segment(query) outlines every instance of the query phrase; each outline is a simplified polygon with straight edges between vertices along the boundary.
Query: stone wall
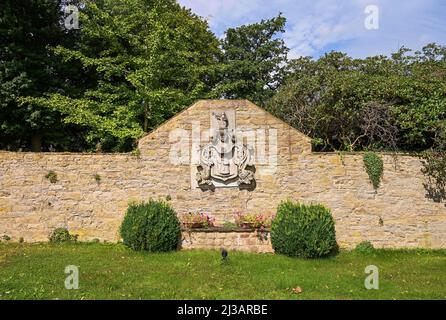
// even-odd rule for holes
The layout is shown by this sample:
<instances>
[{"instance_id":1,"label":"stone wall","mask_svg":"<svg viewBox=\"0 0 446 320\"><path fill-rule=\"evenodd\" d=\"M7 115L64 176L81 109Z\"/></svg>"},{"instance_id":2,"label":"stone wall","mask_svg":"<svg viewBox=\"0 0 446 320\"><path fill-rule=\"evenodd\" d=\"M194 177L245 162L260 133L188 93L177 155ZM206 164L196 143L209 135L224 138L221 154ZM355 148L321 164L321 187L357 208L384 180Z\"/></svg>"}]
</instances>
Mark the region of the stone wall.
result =
<instances>
[{"instance_id":1,"label":"stone wall","mask_svg":"<svg viewBox=\"0 0 446 320\"><path fill-rule=\"evenodd\" d=\"M199 249L218 250L222 248L229 250L252 252L259 253L272 253L273 251L271 244L269 232L262 232L251 230L218 230L220 231L212 230L186 230L182 232L182 249Z\"/></svg>"},{"instance_id":2,"label":"stone wall","mask_svg":"<svg viewBox=\"0 0 446 320\"><path fill-rule=\"evenodd\" d=\"M66 227L73 233L79 234L80 240L98 240L119 241L118 230L129 201L140 201L152 198L167 198L179 214L195 211L204 211L216 217L219 223L232 220L234 212L273 214L280 201L290 198L298 201L322 203L331 209L335 218L338 241L341 247L350 248L367 239L379 247L418 247L435 248L446 247L446 206L426 198L420 159L410 156L383 154L384 174L381 187L375 192L363 167L362 154L312 153L309 138L247 101L200 101L139 141L140 155L118 154L24 153L0 152L0 235L7 234L17 241L21 236L26 241L46 241L51 231L57 227ZM262 138L256 145L256 186L254 190L227 188L204 191L194 185L194 151L206 137L205 129L209 127L209 112L216 108L236 110L237 127L248 128ZM58 182L52 183L45 177L51 169L57 174ZM180 152L181 157L175 156L179 145L188 145L188 153ZM100 175L100 182L96 181L95 175Z\"/></svg>"}]
</instances>

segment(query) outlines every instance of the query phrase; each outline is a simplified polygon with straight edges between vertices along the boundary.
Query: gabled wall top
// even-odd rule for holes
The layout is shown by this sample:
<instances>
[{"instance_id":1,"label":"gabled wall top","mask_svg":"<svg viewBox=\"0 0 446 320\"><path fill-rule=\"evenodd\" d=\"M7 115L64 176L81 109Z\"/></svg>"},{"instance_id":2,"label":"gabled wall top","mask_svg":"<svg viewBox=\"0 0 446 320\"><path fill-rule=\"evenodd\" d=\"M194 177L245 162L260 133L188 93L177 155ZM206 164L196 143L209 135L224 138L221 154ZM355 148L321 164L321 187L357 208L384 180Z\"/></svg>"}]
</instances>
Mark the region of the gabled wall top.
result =
<instances>
[{"instance_id":1,"label":"gabled wall top","mask_svg":"<svg viewBox=\"0 0 446 320\"><path fill-rule=\"evenodd\" d=\"M177 128L190 129L193 122L200 123L201 129L209 129L210 125L209 116L212 111L219 110L234 110L236 114L236 126L254 130L264 127L276 127L282 131L287 131L294 136L298 137L301 142L307 143L311 151L311 138L292 127L280 119L274 116L270 113L247 100L200 100L195 103L172 118L168 120L154 130L147 134L138 141L139 148L144 148L145 144L156 139L156 137L163 132L167 132Z\"/></svg>"}]
</instances>

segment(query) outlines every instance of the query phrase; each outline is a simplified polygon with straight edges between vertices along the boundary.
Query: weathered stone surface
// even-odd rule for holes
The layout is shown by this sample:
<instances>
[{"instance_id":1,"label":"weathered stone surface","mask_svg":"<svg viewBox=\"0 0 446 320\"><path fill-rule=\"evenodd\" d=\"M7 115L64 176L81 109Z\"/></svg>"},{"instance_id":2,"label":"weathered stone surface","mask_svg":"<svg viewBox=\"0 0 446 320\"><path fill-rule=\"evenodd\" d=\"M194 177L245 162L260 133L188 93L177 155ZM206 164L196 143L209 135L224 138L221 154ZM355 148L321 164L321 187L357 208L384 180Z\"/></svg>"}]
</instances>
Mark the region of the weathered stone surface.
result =
<instances>
[{"instance_id":1,"label":"weathered stone surface","mask_svg":"<svg viewBox=\"0 0 446 320\"><path fill-rule=\"evenodd\" d=\"M16 242L21 236L26 241L46 241L53 228L64 227L80 235L80 240L98 240L119 241L118 231L129 201L142 201L151 198L171 198L170 202L179 214L200 210L216 217L219 224L227 220L236 212L274 214L279 202L290 198L297 201L321 203L331 209L336 221L337 238L341 247L352 248L360 241L368 240L378 247L409 247L446 248L446 207L425 197L420 161L417 157L383 154L384 178L376 194L363 167L362 154L311 153L310 139L248 101L200 101L139 141L140 156L117 154L27 153L0 152L0 235L7 234ZM236 188L224 188L205 191L192 187L191 159L186 157L179 163L171 163L172 146L178 141L172 141L171 130L182 129L191 151L194 143L192 127L199 124L201 136L210 125L209 112L220 108L236 110L236 126L255 129L256 137L265 136L265 142L256 144L255 174L256 186L254 190L240 190ZM249 247L264 248L249 237L223 234L204 239L200 245L217 248L227 241L231 247L240 248L252 241ZM51 169L57 174L58 180L54 185L45 177ZM95 180L95 174L101 175L100 183Z\"/></svg>"},{"instance_id":2,"label":"weathered stone surface","mask_svg":"<svg viewBox=\"0 0 446 320\"><path fill-rule=\"evenodd\" d=\"M272 253L273 251L271 245L269 232L260 232L256 231L246 232L217 232L219 231L211 232L203 232L199 230L182 231L182 249L198 249L202 248L218 250L223 248L232 250L259 253Z\"/></svg>"}]
</instances>

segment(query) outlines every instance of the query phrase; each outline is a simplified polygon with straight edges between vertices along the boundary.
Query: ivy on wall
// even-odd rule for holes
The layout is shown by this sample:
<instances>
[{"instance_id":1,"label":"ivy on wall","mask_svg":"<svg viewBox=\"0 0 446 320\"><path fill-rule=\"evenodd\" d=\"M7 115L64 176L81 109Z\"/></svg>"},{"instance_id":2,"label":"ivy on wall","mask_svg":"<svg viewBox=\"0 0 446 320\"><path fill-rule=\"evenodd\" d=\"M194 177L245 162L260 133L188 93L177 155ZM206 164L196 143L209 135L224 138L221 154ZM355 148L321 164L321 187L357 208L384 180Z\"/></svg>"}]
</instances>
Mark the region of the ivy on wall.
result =
<instances>
[{"instance_id":1,"label":"ivy on wall","mask_svg":"<svg viewBox=\"0 0 446 320\"><path fill-rule=\"evenodd\" d=\"M427 180L424 184L425 189L427 193L427 196L437 202L446 201L446 152L436 151L429 151L431 152L426 152L422 155L423 161L422 160L423 165L422 172L427 178Z\"/></svg>"},{"instance_id":2,"label":"ivy on wall","mask_svg":"<svg viewBox=\"0 0 446 320\"><path fill-rule=\"evenodd\" d=\"M99 184L101 182L102 178L99 174L96 173L94 176L95 181Z\"/></svg>"},{"instance_id":3,"label":"ivy on wall","mask_svg":"<svg viewBox=\"0 0 446 320\"><path fill-rule=\"evenodd\" d=\"M365 152L363 159L366 171L375 190L379 188L381 180L382 174L383 176L384 164L382 159L377 153L373 152L367 152L366 154Z\"/></svg>"},{"instance_id":4,"label":"ivy on wall","mask_svg":"<svg viewBox=\"0 0 446 320\"><path fill-rule=\"evenodd\" d=\"M56 183L58 180L57 174L53 171L51 171L53 170L49 171L47 175L45 177L52 183Z\"/></svg>"}]
</instances>

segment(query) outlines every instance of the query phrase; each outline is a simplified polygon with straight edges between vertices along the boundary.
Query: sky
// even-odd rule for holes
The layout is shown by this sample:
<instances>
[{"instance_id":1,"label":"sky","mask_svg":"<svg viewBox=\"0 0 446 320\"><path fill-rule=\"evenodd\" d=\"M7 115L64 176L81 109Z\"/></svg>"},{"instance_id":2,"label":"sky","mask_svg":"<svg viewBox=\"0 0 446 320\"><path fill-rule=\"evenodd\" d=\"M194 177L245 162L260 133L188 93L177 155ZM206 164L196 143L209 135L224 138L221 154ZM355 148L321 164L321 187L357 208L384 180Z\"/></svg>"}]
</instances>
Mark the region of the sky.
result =
<instances>
[{"instance_id":1,"label":"sky","mask_svg":"<svg viewBox=\"0 0 446 320\"><path fill-rule=\"evenodd\" d=\"M211 29L218 37L222 37L226 29L256 22L276 16L281 12L287 19L286 31L282 36L290 50L289 57L309 56L318 57L333 50L345 52L351 56L358 58L382 54L387 55L398 50L402 46L416 50L420 50L425 45L431 42L446 45L446 0L302 0L179 0L180 4L192 9L192 11L208 20ZM378 19L373 19L377 13L365 10L370 6L374 6L373 10L379 9ZM370 29L370 23L375 27Z\"/></svg>"}]
</instances>

